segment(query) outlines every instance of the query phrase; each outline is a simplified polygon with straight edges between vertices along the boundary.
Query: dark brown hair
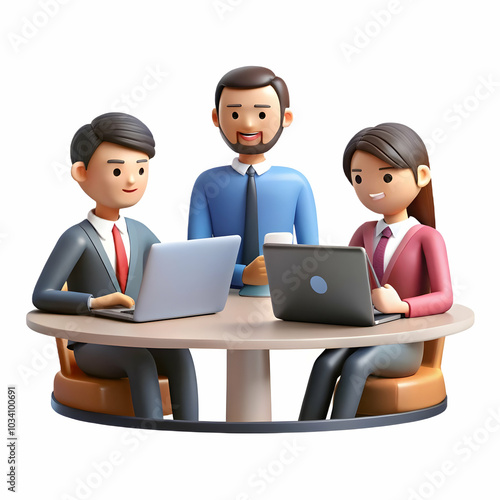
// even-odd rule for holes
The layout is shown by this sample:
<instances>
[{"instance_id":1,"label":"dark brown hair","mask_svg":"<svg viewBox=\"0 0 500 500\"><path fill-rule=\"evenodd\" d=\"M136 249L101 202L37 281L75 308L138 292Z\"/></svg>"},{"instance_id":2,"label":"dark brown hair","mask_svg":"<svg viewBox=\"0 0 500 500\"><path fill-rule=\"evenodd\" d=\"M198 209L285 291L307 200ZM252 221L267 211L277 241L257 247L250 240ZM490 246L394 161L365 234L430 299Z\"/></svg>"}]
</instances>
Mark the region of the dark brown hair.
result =
<instances>
[{"instance_id":1,"label":"dark brown hair","mask_svg":"<svg viewBox=\"0 0 500 500\"><path fill-rule=\"evenodd\" d=\"M155 142L152 133L145 124L135 117L126 113L116 112L110 112L97 117L89 124L82 126L74 135L70 148L70 154L72 163L79 161L83 161L86 169L92 156L99 145L104 141L127 147L145 153L151 159L155 154Z\"/></svg>"},{"instance_id":2,"label":"dark brown hair","mask_svg":"<svg viewBox=\"0 0 500 500\"><path fill-rule=\"evenodd\" d=\"M218 113L219 104L222 92L225 87L241 89L251 89L265 87L269 85L275 90L279 98L282 117L283 117L285 109L289 107L289 95L287 87L285 83L281 78L276 76L272 71L264 67L256 66L246 66L231 70L223 76L217 85L215 95L215 107Z\"/></svg>"},{"instance_id":3,"label":"dark brown hair","mask_svg":"<svg viewBox=\"0 0 500 500\"><path fill-rule=\"evenodd\" d=\"M418 179L417 169L419 165L429 165L429 159L425 145L421 138L410 128L404 125L396 123L385 123L372 127L366 128L357 133L348 143L343 155L343 167L345 175L352 184L351 173L351 162L355 151L363 151L376 157L395 168L411 168L416 183ZM413 216L421 223L435 228L435 218L432 188L432 181L419 191L419 193L407 209L409 216Z\"/></svg>"}]
</instances>

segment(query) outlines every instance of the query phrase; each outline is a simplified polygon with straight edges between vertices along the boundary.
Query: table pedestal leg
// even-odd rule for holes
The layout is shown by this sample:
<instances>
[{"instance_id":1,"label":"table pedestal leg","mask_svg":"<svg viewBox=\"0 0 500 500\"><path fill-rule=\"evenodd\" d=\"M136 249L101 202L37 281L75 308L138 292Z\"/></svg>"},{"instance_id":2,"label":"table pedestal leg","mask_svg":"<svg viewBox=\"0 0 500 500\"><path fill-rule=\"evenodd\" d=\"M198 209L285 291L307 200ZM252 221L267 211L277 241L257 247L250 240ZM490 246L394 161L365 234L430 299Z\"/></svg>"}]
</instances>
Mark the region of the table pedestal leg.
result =
<instances>
[{"instance_id":1,"label":"table pedestal leg","mask_svg":"<svg viewBox=\"0 0 500 500\"><path fill-rule=\"evenodd\" d=\"M271 402L270 371L269 350L227 350L227 386L226 409L226 421L241 422L271 421Z\"/></svg>"}]
</instances>

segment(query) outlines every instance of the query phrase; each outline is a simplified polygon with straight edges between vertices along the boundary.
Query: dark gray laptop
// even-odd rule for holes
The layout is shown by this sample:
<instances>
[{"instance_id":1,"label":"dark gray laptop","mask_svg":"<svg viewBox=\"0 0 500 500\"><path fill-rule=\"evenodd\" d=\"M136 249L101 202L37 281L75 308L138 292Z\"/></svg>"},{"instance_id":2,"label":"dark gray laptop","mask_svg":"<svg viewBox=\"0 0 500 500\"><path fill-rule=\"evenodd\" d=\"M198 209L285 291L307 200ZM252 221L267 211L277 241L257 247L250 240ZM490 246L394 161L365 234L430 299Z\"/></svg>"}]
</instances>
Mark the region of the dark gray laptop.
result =
<instances>
[{"instance_id":1,"label":"dark gray laptop","mask_svg":"<svg viewBox=\"0 0 500 500\"><path fill-rule=\"evenodd\" d=\"M274 315L278 318L285 320L356 326L370 326L401 318L402 314L382 314L373 308L371 297L370 273L377 286L380 286L364 249L360 247L347 247L271 244L264 244L264 253Z\"/></svg>"},{"instance_id":2,"label":"dark gray laptop","mask_svg":"<svg viewBox=\"0 0 500 500\"><path fill-rule=\"evenodd\" d=\"M134 309L117 308L93 310L94 315L137 322L142 322L200 315L216 313L224 309L227 299L236 260L241 240L240 236L235 235L168 243L160 243L152 245L145 268L141 285Z\"/></svg>"}]
</instances>

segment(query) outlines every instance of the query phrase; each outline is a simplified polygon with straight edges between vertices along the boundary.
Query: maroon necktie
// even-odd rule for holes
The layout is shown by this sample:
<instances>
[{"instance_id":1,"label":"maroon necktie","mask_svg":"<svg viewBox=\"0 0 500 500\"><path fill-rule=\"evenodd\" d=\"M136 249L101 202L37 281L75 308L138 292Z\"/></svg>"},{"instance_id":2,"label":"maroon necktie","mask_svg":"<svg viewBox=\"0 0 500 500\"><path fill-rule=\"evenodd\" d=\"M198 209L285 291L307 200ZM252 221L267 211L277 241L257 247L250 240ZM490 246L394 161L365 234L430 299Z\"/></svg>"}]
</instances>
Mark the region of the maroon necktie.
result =
<instances>
[{"instance_id":1,"label":"maroon necktie","mask_svg":"<svg viewBox=\"0 0 500 500\"><path fill-rule=\"evenodd\" d=\"M122 293L125 293L126 286L127 282L128 272L128 262L126 253L123 241L119 230L116 225L114 225L112 231L115 248L116 256L116 274Z\"/></svg>"},{"instance_id":2,"label":"maroon necktie","mask_svg":"<svg viewBox=\"0 0 500 500\"><path fill-rule=\"evenodd\" d=\"M391 228L387 227L383 230L381 238L375 250L373 258L373 266L380 283L382 282L382 278L384 273L384 257L385 251L389 238L392 234Z\"/></svg>"}]
</instances>

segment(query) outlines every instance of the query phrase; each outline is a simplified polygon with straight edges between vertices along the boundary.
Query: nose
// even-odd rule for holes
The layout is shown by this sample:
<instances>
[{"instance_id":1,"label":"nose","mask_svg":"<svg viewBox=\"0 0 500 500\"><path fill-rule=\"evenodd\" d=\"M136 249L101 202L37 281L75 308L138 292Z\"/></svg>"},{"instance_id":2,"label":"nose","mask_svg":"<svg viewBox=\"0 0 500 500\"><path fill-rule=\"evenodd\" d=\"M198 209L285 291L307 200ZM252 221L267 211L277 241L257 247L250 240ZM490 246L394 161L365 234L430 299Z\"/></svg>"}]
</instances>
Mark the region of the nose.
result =
<instances>
[{"instance_id":1,"label":"nose","mask_svg":"<svg viewBox=\"0 0 500 500\"><path fill-rule=\"evenodd\" d=\"M135 174L134 175L133 171L130 171L127 176L126 180L128 185L132 185L135 183L136 179Z\"/></svg>"},{"instance_id":2,"label":"nose","mask_svg":"<svg viewBox=\"0 0 500 500\"><path fill-rule=\"evenodd\" d=\"M244 118L242 121L242 126L243 124L242 131L245 132L254 132L255 130L255 123L256 121L254 116L250 116L253 114L251 113L245 113Z\"/></svg>"}]
</instances>

